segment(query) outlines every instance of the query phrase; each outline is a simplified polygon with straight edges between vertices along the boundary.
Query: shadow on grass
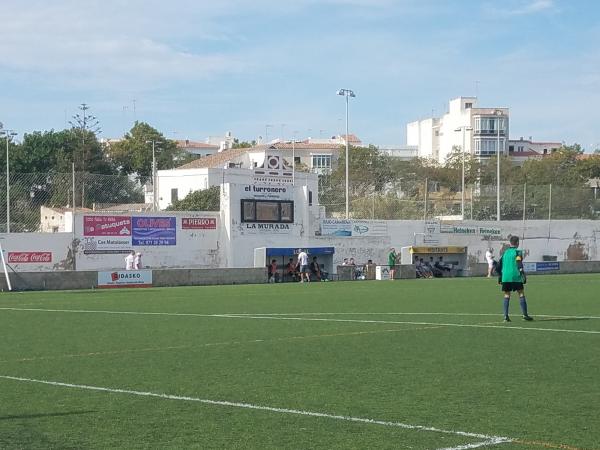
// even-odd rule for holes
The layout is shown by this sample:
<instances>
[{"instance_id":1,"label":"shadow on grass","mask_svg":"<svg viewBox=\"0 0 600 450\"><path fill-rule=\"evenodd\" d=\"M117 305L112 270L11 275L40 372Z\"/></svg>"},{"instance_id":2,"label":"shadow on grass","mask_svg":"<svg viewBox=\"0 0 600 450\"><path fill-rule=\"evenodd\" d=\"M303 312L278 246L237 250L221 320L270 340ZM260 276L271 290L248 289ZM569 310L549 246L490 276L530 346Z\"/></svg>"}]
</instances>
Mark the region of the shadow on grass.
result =
<instances>
[{"instance_id":1,"label":"shadow on grass","mask_svg":"<svg viewBox=\"0 0 600 450\"><path fill-rule=\"evenodd\" d=\"M27 414L20 415L0 416L0 421L5 420L33 419L48 417L54 417L75 415L95 413L98 411L90 410L85 410L83 411L73 411L65 412L49 413Z\"/></svg>"}]
</instances>

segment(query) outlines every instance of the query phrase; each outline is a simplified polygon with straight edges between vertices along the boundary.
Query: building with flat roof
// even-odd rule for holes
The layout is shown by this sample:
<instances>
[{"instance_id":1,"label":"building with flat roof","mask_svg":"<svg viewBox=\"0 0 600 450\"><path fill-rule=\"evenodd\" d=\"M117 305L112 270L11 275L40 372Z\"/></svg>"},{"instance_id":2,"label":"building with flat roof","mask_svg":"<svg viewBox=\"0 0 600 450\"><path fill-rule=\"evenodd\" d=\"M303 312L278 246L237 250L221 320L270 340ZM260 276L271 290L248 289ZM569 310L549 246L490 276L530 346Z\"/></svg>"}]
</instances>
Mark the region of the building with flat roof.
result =
<instances>
[{"instance_id":1,"label":"building with flat roof","mask_svg":"<svg viewBox=\"0 0 600 450\"><path fill-rule=\"evenodd\" d=\"M456 148L460 149L464 147L464 151L480 158L485 158L499 154L507 154L507 144L509 133L509 109L504 107L490 108L483 108L477 107L477 97L460 97L450 100L448 112L441 117L433 117L415 121L407 124L407 146L417 146L419 157L428 158L444 163L451 152Z\"/></svg>"}]
</instances>

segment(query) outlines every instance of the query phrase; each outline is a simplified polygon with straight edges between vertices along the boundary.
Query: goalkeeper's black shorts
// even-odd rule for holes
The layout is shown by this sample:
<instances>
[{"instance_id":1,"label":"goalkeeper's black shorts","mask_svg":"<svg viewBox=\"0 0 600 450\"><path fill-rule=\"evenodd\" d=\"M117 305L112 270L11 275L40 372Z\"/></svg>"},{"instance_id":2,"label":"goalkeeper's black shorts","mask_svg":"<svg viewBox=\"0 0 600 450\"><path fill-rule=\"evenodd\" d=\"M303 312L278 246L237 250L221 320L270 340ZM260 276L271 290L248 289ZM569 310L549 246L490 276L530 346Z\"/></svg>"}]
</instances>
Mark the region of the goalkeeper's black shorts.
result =
<instances>
[{"instance_id":1,"label":"goalkeeper's black shorts","mask_svg":"<svg viewBox=\"0 0 600 450\"><path fill-rule=\"evenodd\" d=\"M521 282L503 282L502 285L502 292L520 291L524 290L524 284Z\"/></svg>"}]
</instances>

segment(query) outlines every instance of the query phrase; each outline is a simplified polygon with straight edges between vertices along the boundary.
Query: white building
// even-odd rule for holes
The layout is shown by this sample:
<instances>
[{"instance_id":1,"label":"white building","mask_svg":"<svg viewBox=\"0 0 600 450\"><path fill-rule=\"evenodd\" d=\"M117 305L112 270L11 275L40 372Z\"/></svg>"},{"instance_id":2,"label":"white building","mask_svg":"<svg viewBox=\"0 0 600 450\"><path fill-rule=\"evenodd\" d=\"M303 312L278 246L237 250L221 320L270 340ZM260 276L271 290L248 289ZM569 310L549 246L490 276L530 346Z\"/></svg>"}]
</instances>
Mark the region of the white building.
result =
<instances>
[{"instance_id":1,"label":"white building","mask_svg":"<svg viewBox=\"0 0 600 450\"><path fill-rule=\"evenodd\" d=\"M179 149L187 152L191 154L197 155L202 157L211 155L220 152L220 146L202 142L191 141L187 139L184 140L176 140L177 146Z\"/></svg>"},{"instance_id":2,"label":"white building","mask_svg":"<svg viewBox=\"0 0 600 450\"><path fill-rule=\"evenodd\" d=\"M46 233L50 233L73 232L73 209L71 208L40 206L40 225L39 232ZM83 213L90 212L93 210L86 208L76 208L76 213Z\"/></svg>"},{"instance_id":3,"label":"white building","mask_svg":"<svg viewBox=\"0 0 600 450\"><path fill-rule=\"evenodd\" d=\"M509 153L511 156L518 157L528 153L532 154L536 154L542 157L545 155L552 154L563 145L561 142L539 142L533 141L531 137L528 140L521 137L517 140L513 140L509 139L508 144Z\"/></svg>"},{"instance_id":4,"label":"white building","mask_svg":"<svg viewBox=\"0 0 600 450\"><path fill-rule=\"evenodd\" d=\"M292 185L307 186L309 191L309 203L312 203L313 191L316 199L318 183L318 178L315 173L299 172L293 172L291 164L274 146L260 147L233 149L196 160L175 169L167 170L159 170L157 174L158 184L158 206L160 210L164 210L177 200L181 200L190 193L197 190L203 190L213 186L222 185L226 179L237 176L247 176L249 168L255 180L262 177L264 183L275 181L280 184L284 181Z\"/></svg>"},{"instance_id":5,"label":"white building","mask_svg":"<svg viewBox=\"0 0 600 450\"><path fill-rule=\"evenodd\" d=\"M443 164L454 148L463 148L463 139L465 152L484 158L498 154L498 148L501 154L507 154L507 139L509 135L509 108L478 108L476 97L460 97L449 101L449 111L441 117L434 117L416 121L407 124L407 146L417 146L419 156L436 160Z\"/></svg>"}]
</instances>

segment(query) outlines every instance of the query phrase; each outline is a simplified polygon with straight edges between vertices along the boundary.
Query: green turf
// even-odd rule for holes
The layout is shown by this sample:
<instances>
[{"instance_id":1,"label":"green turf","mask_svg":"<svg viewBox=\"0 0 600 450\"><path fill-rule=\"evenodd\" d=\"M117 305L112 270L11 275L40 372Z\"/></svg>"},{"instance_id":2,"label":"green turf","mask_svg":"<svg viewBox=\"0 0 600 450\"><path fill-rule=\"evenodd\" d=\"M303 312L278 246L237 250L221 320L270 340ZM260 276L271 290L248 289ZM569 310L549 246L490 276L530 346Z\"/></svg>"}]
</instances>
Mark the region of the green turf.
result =
<instances>
[{"instance_id":1,"label":"green turf","mask_svg":"<svg viewBox=\"0 0 600 450\"><path fill-rule=\"evenodd\" d=\"M530 313L537 319L529 324L520 320L518 300L511 302L512 324L501 323L501 295L494 279L460 279L330 283L58 292L2 293L0 301L0 375L315 412L513 438L514 442L478 447L499 449L600 448L600 299L600 275L530 277L527 287ZM0 449L210 448L429 449L452 448L482 442L482 438L270 411L50 385L0 378ZM92 311L174 313L179 315L106 314ZM244 317L219 317L215 315L248 314ZM34 309L86 311L90 312L38 311Z\"/></svg>"}]
</instances>

